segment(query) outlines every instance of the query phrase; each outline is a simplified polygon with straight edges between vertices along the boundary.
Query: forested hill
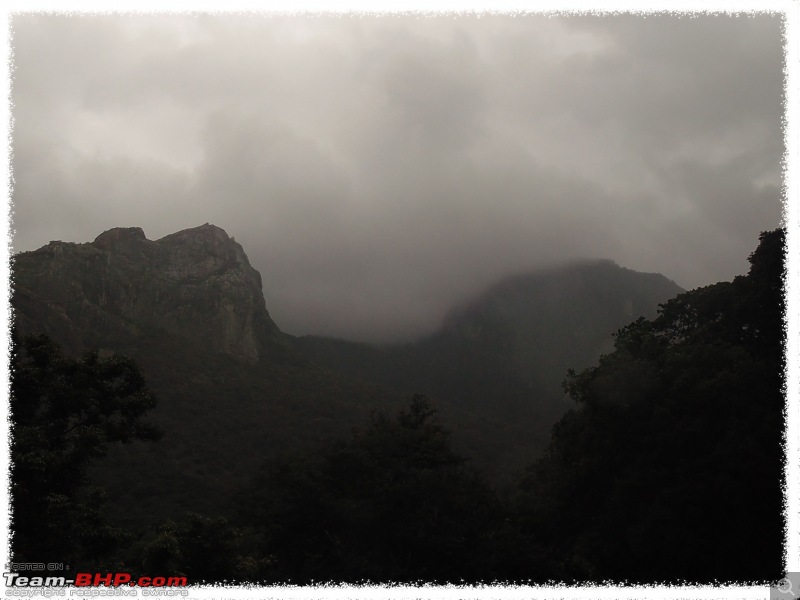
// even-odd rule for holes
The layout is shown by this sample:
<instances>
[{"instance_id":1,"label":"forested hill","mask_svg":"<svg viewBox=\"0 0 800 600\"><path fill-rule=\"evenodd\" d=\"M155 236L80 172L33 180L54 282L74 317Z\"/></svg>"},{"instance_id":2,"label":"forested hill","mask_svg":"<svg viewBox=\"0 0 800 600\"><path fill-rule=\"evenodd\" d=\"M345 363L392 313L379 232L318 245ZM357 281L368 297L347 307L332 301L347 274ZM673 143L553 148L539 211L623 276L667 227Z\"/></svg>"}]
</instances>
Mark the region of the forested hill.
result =
<instances>
[{"instance_id":1,"label":"forested hill","mask_svg":"<svg viewBox=\"0 0 800 600\"><path fill-rule=\"evenodd\" d=\"M488 391L503 388L503 381L516 380L530 391L544 391L550 396L561 389L561 381L568 368L582 368L594 362L602 352L612 349L613 331L639 317L654 318L659 305L685 290L662 275L636 272L604 260L580 262L508 278L490 288L474 299L451 311L438 331L416 342L387 346L373 346L311 336L299 338L300 345L311 355L337 369L368 376L430 394L459 398L460 403L473 404L484 402Z\"/></svg>"},{"instance_id":2,"label":"forested hill","mask_svg":"<svg viewBox=\"0 0 800 600\"><path fill-rule=\"evenodd\" d=\"M451 311L439 331L416 342L391 346L373 346L310 336L297 340L307 355L335 370L409 392L420 392L432 398L449 422L465 433L467 446L483 448L477 463L501 477L511 476L532 456L541 451L549 439L551 426L569 405L561 385L569 368L586 368L613 347L613 332L639 317L655 317L659 305L684 290L660 274L634 272L606 260L580 262L512 277L500 282L476 298ZM484 436L495 441L488 446L479 443Z\"/></svg>"},{"instance_id":3,"label":"forested hill","mask_svg":"<svg viewBox=\"0 0 800 600\"><path fill-rule=\"evenodd\" d=\"M576 406L556 424L546 455L530 466L523 484L518 526L524 538L534 542L518 554L517 573L527 572L531 563L546 565L543 572L591 580L604 579L646 581L776 581L782 574L784 453L782 447L784 396L784 230L762 233L758 248L751 254L749 275L683 293L664 305L656 319L635 321L617 333L614 350L589 369L571 373L566 386Z\"/></svg>"}]
</instances>

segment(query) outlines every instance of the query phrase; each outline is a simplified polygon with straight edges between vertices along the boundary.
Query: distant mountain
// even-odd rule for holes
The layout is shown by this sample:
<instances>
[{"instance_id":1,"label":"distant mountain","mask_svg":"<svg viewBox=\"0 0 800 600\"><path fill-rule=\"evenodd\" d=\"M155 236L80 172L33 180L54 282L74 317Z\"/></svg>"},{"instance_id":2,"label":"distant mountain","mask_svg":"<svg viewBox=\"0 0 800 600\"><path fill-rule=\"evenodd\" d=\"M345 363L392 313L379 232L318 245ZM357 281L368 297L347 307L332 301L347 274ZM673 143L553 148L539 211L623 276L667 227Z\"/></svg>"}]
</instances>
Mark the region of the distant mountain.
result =
<instances>
[{"instance_id":1,"label":"distant mountain","mask_svg":"<svg viewBox=\"0 0 800 600\"><path fill-rule=\"evenodd\" d=\"M613 332L640 317L654 318L658 306L684 290L663 275L631 271L606 260L576 263L509 278L451 312L438 332L417 342L387 347L377 347L309 336L298 340L306 353L330 368L392 387L427 394L443 407L449 421L456 423L468 434L461 438L467 448L481 453L475 458L484 468L509 476L546 445L552 425L570 405L560 386L569 368L583 369L613 347Z\"/></svg>"},{"instance_id":2,"label":"distant mountain","mask_svg":"<svg viewBox=\"0 0 800 600\"><path fill-rule=\"evenodd\" d=\"M659 305L683 290L661 275L636 273L606 260L574 264L507 279L450 313L438 332L414 343L383 347L315 337L295 338L281 332L266 310L259 273L250 265L243 248L219 228L208 224L150 241L139 228L113 228L86 245L57 242L13 257L13 304L18 334L46 333L74 356L88 348L128 354L137 360L160 402L154 416L166 434L158 445L119 448L100 464L98 473L131 520L176 515L187 509L224 514L233 493L265 457L310 447L324 437L344 435L374 410L398 407L415 392L428 394L454 432L454 442L476 465L503 482L512 479L546 446L552 425L569 406L560 387L568 368L585 368L611 347L612 333L640 316L653 317Z\"/></svg>"},{"instance_id":3,"label":"distant mountain","mask_svg":"<svg viewBox=\"0 0 800 600\"><path fill-rule=\"evenodd\" d=\"M580 369L594 363L601 353L611 351L613 344L612 335L616 330L640 317L651 318L656 315L658 305L685 290L661 274L636 272L619 266L612 261L601 260L574 264L510 278L493 287L473 302L451 313L440 332L427 344L453 347L467 344L490 349L510 362L512 374L530 387L542 387L547 393L561 390L561 381L568 368Z\"/></svg>"}]
</instances>

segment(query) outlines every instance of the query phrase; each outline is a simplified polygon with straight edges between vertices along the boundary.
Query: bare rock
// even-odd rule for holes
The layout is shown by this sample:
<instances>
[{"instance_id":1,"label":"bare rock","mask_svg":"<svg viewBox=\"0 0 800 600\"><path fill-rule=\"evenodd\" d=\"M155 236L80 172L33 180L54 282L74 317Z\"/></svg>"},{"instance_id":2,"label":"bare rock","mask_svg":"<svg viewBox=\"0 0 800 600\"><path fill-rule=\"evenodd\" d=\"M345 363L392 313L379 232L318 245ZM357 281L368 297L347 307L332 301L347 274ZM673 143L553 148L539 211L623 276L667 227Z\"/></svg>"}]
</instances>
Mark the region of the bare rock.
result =
<instances>
[{"instance_id":1,"label":"bare rock","mask_svg":"<svg viewBox=\"0 0 800 600\"><path fill-rule=\"evenodd\" d=\"M249 363L258 362L273 341L283 335L268 314L263 296L261 276L251 265L242 247L218 227L208 224L172 234L155 241L148 240L141 228L115 228L101 234L92 243L80 244L53 242L38 250L16 255L13 267L13 304L18 328L25 334L43 330L72 350L154 332L165 332Z\"/></svg>"}]
</instances>

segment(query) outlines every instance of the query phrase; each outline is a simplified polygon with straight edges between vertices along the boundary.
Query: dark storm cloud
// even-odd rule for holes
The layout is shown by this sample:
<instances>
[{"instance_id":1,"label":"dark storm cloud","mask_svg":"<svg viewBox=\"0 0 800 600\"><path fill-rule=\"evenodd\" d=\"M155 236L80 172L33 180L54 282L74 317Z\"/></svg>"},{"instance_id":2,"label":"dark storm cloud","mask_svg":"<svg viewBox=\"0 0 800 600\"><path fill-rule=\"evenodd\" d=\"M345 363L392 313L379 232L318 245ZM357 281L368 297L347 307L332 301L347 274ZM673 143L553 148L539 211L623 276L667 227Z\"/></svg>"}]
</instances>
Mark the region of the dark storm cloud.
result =
<instances>
[{"instance_id":1,"label":"dark storm cloud","mask_svg":"<svg viewBox=\"0 0 800 600\"><path fill-rule=\"evenodd\" d=\"M13 19L15 62L14 97L15 248L28 251L55 239L86 241L112 226L141 226L151 239L208 221L223 227L241 243L263 278L268 307L279 326L292 333L321 333L374 341L411 336L433 329L448 308L504 275L577 257L607 257L637 270L662 272L687 288L742 274L760 231L780 225L782 54L780 18L773 16L617 16L349 17L167 15L143 17L21 15Z\"/></svg>"}]
</instances>

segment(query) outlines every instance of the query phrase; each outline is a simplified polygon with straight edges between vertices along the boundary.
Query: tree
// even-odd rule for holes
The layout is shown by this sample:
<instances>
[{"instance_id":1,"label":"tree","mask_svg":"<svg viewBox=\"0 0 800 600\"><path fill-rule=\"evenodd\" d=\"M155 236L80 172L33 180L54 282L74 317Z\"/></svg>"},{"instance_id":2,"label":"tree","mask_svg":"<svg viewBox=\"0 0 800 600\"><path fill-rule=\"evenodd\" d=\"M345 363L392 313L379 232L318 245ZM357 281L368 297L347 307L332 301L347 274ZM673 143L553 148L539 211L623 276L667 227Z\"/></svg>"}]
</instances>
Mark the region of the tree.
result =
<instances>
[{"instance_id":1,"label":"tree","mask_svg":"<svg viewBox=\"0 0 800 600\"><path fill-rule=\"evenodd\" d=\"M167 576L182 575L187 577L190 583L221 583L247 579L260 565L258 560L242 554L242 532L229 524L228 520L221 517L213 518L190 512L181 521L167 520L153 528L132 547L128 563L140 569L142 574Z\"/></svg>"},{"instance_id":2,"label":"tree","mask_svg":"<svg viewBox=\"0 0 800 600\"><path fill-rule=\"evenodd\" d=\"M273 568L267 576L270 580L303 583L311 581L451 581L492 579L492 534L501 510L483 480L452 449L447 431L435 419L435 411L424 397L416 395L407 407L392 416L382 413L373 416L368 427L354 433L351 439L330 443L316 456L304 456L270 463L246 495L249 506L245 510L245 520L259 527L263 553L274 556Z\"/></svg>"},{"instance_id":3,"label":"tree","mask_svg":"<svg viewBox=\"0 0 800 600\"><path fill-rule=\"evenodd\" d=\"M131 359L116 355L103 359L96 352L87 352L80 361L65 357L58 345L43 335L30 337L19 343L12 333L13 351L11 363L11 463L12 550L15 562L54 562L75 565L77 561L104 561L117 542L125 538L125 532L107 523L102 512L104 497L102 491L88 482L87 468L91 462L106 455L110 444L138 440L157 440L160 434L157 429L144 421L143 416L157 404L135 363Z\"/></svg>"},{"instance_id":4,"label":"tree","mask_svg":"<svg viewBox=\"0 0 800 600\"><path fill-rule=\"evenodd\" d=\"M781 517L783 375L782 338L783 296L782 292L783 230L762 234L759 248L751 255L749 275L682 294L662 306L659 316L653 321L639 320L618 331L613 352L601 358L597 366L569 375L564 387L578 405L556 425L547 454L530 468L521 489L526 493L519 519L531 539L550 548L556 577L645 581L769 580L780 576L783 523Z\"/></svg>"}]
</instances>

